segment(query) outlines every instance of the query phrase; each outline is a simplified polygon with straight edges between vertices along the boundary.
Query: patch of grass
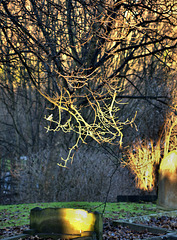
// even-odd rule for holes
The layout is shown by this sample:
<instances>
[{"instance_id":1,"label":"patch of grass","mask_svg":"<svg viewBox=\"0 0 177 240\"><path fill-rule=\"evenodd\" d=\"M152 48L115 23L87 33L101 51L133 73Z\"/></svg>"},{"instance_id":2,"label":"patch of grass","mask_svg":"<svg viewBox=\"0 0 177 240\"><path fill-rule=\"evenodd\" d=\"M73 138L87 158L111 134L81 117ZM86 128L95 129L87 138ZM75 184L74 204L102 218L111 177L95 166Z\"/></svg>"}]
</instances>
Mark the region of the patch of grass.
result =
<instances>
[{"instance_id":1,"label":"patch of grass","mask_svg":"<svg viewBox=\"0 0 177 240\"><path fill-rule=\"evenodd\" d=\"M31 209L36 207L45 208L51 207L53 208L57 207L62 208L71 208L84 209L90 211L97 211L102 213L104 209L104 204L100 202L53 202L51 203L38 203L30 204L8 205L0 205L0 224L1 228L7 227L18 226L29 224L29 220L30 212ZM157 213L156 205L151 203L131 203L119 202L117 203L107 203L106 206L103 216L115 219L122 219L137 216L147 215L150 214Z\"/></svg>"}]
</instances>

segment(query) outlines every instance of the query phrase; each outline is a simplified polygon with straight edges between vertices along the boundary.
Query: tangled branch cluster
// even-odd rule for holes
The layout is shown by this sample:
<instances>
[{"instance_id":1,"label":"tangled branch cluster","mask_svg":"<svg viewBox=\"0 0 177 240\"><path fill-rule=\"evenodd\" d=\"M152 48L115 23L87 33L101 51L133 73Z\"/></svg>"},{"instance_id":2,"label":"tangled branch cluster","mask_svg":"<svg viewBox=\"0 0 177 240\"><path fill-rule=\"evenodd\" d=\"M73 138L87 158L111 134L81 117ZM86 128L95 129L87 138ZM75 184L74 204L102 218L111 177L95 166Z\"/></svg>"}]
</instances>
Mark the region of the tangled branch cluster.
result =
<instances>
[{"instance_id":1,"label":"tangled branch cluster","mask_svg":"<svg viewBox=\"0 0 177 240\"><path fill-rule=\"evenodd\" d=\"M135 176L136 186L141 189L150 191L154 189L155 185L156 177L156 168L160 163L161 159L166 157L168 153L174 150L177 150L177 117L175 112L176 110L176 104L173 108L174 111L168 114L161 134L157 142L155 143L151 140L152 141L144 140L145 141L138 140L126 153L127 161L122 160L122 166L128 166Z\"/></svg>"},{"instance_id":2,"label":"tangled branch cluster","mask_svg":"<svg viewBox=\"0 0 177 240\"><path fill-rule=\"evenodd\" d=\"M155 167L157 163L158 165L160 158L160 142L158 142L155 147L154 144L152 140L150 142L146 141L140 142L142 141L139 141L129 150L127 152L128 161L123 161L122 164L124 166L128 166L135 176L135 179L137 188L149 191L151 191L154 189L156 177L155 174Z\"/></svg>"},{"instance_id":3,"label":"tangled branch cluster","mask_svg":"<svg viewBox=\"0 0 177 240\"><path fill-rule=\"evenodd\" d=\"M60 96L58 94L54 99L47 96L48 100L54 104L54 106L58 108L58 119L54 119L53 114L52 114L44 118L50 122L47 128L47 131L62 131L66 133L73 132L77 134L77 138L76 142L70 149L68 154L67 159L61 158L64 164L58 163L59 167L60 166L66 167L67 163L70 159L73 160L74 154L74 150L78 148L79 142L86 143L86 138L90 137L101 145L101 143L118 144L122 145L122 141L123 135L122 131L123 125L133 124L135 116L131 121L127 119L125 122L121 122L117 116L116 117L117 113L120 109L119 108L120 101L116 100L117 93L116 89L112 94L110 91L110 96L104 99L97 98L91 91L91 98L88 96L86 96L88 104L91 110L90 113L92 119L85 119L82 113L83 109L79 107L68 91L62 88ZM50 127L52 122L56 127ZM68 116L66 119L66 115Z\"/></svg>"}]
</instances>

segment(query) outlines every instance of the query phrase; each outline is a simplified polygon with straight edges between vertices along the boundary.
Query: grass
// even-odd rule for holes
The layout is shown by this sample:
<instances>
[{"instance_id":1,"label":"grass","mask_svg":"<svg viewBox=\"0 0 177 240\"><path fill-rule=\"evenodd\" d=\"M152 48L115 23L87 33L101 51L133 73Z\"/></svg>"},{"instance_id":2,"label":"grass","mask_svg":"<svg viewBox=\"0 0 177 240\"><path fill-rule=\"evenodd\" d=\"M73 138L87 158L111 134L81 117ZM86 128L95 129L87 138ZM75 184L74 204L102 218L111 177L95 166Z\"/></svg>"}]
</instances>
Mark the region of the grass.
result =
<instances>
[{"instance_id":1,"label":"grass","mask_svg":"<svg viewBox=\"0 0 177 240\"><path fill-rule=\"evenodd\" d=\"M0 205L0 228L3 228L16 226L20 226L24 225L29 224L29 220L30 212L31 209L36 207L45 208L49 207L72 208L76 208L88 210L93 211L97 211L103 213L103 216L115 219L122 219L137 216L147 215L151 214L156 213L159 211L156 207L156 204L148 203L129 203L125 202L113 203L107 203L106 206L104 213L103 212L104 208L104 204L100 202L54 202L50 203L38 203L30 204L8 205Z\"/></svg>"}]
</instances>

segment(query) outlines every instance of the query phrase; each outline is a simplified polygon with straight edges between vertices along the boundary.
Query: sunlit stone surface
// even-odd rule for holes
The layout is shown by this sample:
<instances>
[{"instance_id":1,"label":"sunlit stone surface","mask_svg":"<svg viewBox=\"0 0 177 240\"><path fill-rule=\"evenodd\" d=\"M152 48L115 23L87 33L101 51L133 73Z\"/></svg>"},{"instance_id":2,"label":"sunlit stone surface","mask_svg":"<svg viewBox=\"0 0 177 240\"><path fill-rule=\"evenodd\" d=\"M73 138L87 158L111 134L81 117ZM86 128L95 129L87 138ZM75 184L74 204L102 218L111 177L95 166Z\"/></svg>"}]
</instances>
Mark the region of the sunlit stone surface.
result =
<instances>
[{"instance_id":1,"label":"sunlit stone surface","mask_svg":"<svg viewBox=\"0 0 177 240\"><path fill-rule=\"evenodd\" d=\"M163 207L167 209L177 209L177 152L176 150L167 154L167 155L162 161L160 165L159 173L159 177L158 196L158 204Z\"/></svg>"},{"instance_id":2,"label":"sunlit stone surface","mask_svg":"<svg viewBox=\"0 0 177 240\"><path fill-rule=\"evenodd\" d=\"M103 228L102 216L100 213L96 212L89 212L82 209L62 208L49 208L43 209L39 208L35 208L31 210L30 215L30 229L34 229L39 233L55 233L62 234L79 235L83 237L84 233L95 232L98 240L102 240Z\"/></svg>"}]
</instances>

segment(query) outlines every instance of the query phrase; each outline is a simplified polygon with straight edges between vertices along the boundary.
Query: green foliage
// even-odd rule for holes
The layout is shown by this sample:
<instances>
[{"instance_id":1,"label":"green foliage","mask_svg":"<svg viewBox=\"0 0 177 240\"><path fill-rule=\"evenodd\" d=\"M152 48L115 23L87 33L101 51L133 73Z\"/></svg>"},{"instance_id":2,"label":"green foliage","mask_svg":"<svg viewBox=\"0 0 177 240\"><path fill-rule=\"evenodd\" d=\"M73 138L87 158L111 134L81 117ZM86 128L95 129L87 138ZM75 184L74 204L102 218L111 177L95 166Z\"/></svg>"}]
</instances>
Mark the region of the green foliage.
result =
<instances>
[{"instance_id":1,"label":"green foliage","mask_svg":"<svg viewBox=\"0 0 177 240\"><path fill-rule=\"evenodd\" d=\"M0 159L0 166L2 170L3 168L6 172L11 170L11 160L9 159Z\"/></svg>"}]
</instances>

